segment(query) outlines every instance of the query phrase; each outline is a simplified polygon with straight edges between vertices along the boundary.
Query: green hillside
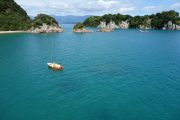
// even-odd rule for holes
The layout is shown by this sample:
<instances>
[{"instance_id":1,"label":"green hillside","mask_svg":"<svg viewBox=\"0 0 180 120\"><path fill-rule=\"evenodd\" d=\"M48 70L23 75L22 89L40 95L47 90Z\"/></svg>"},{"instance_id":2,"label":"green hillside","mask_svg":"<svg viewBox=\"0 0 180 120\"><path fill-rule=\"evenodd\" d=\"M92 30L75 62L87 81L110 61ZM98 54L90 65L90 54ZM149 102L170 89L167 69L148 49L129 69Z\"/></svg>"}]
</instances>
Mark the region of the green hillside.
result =
<instances>
[{"instance_id":1,"label":"green hillside","mask_svg":"<svg viewBox=\"0 0 180 120\"><path fill-rule=\"evenodd\" d=\"M30 24L31 20L29 16L27 15L26 11L21 8L14 0L0 0L0 29L1 31L14 30L26 30L30 28Z\"/></svg>"}]
</instances>

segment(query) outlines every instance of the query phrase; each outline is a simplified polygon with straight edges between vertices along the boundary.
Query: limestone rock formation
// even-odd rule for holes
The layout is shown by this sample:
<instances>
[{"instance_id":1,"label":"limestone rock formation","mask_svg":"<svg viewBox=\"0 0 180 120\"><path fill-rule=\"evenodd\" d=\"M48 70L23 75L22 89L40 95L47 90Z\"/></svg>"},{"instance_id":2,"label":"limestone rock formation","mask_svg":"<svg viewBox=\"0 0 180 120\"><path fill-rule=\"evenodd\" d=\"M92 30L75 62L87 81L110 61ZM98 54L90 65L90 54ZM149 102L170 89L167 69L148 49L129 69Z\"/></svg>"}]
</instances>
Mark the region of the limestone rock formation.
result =
<instances>
[{"instance_id":1,"label":"limestone rock formation","mask_svg":"<svg viewBox=\"0 0 180 120\"><path fill-rule=\"evenodd\" d=\"M123 21L119 23L119 28L125 29L129 28L129 24L128 21Z\"/></svg>"},{"instance_id":2,"label":"limestone rock formation","mask_svg":"<svg viewBox=\"0 0 180 120\"><path fill-rule=\"evenodd\" d=\"M57 32L63 32L64 30L58 26L57 25L51 26L53 25L46 25L44 22L43 25L36 28L32 28L31 31L33 33L44 33Z\"/></svg>"},{"instance_id":3,"label":"limestone rock formation","mask_svg":"<svg viewBox=\"0 0 180 120\"><path fill-rule=\"evenodd\" d=\"M114 21L110 21L108 24L105 22L101 21L99 26L97 27L100 29L115 29L119 28L115 23Z\"/></svg>"},{"instance_id":4,"label":"limestone rock formation","mask_svg":"<svg viewBox=\"0 0 180 120\"><path fill-rule=\"evenodd\" d=\"M171 21L168 21L168 23L164 25L163 30L180 30L180 26L175 24Z\"/></svg>"},{"instance_id":5,"label":"limestone rock formation","mask_svg":"<svg viewBox=\"0 0 180 120\"><path fill-rule=\"evenodd\" d=\"M99 30L96 31L101 32L111 32L115 29L119 28L115 23L114 21L110 21L110 23L106 24L106 22L101 21L99 26L98 27Z\"/></svg>"}]
</instances>

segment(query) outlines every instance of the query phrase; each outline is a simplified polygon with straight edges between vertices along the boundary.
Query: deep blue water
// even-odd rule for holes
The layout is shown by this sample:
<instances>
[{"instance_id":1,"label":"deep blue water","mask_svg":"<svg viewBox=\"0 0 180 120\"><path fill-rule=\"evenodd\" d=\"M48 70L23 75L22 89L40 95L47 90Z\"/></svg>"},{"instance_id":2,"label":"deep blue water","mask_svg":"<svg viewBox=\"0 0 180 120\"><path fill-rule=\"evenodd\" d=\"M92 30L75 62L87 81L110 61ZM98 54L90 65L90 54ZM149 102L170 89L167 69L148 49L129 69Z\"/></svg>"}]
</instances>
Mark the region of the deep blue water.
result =
<instances>
[{"instance_id":1,"label":"deep blue water","mask_svg":"<svg viewBox=\"0 0 180 120\"><path fill-rule=\"evenodd\" d=\"M18 34L0 35L0 120L180 120L180 31L169 31L153 30L146 33L142 33L137 30L120 30L110 33L102 33L98 32L83 34L76 34L71 32L72 25L62 25L67 31L63 33L43 34ZM48 68L46 63L51 61L52 56L54 61L63 64L65 68L64 71L54 71Z\"/></svg>"}]
</instances>

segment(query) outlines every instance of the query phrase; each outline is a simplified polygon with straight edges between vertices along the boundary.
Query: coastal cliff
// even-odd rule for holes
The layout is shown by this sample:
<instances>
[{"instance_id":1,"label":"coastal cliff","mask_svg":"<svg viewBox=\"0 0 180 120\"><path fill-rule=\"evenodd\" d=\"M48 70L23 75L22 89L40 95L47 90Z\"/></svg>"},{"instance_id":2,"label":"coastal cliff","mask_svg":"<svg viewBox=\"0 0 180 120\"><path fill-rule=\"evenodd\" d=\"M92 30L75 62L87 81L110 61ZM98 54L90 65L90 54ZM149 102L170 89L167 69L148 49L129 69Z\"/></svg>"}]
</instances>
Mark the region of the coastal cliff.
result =
<instances>
[{"instance_id":1,"label":"coastal cliff","mask_svg":"<svg viewBox=\"0 0 180 120\"><path fill-rule=\"evenodd\" d=\"M166 24L164 24L163 30L180 30L180 25L177 25L172 22L173 21L168 21L168 23Z\"/></svg>"},{"instance_id":2,"label":"coastal cliff","mask_svg":"<svg viewBox=\"0 0 180 120\"><path fill-rule=\"evenodd\" d=\"M108 14L101 16L92 16L86 19L83 23L86 27L96 27L100 29L117 29L121 28L126 29L124 28L142 29L155 29L174 30L180 30L180 18L179 13L173 10L169 10L171 11L164 11L160 13L150 15L138 16L134 16L118 14Z\"/></svg>"},{"instance_id":3,"label":"coastal cliff","mask_svg":"<svg viewBox=\"0 0 180 120\"><path fill-rule=\"evenodd\" d=\"M115 29L119 29L120 28L125 29L129 27L129 25L128 21L123 21L119 22L118 26L114 21L111 21L108 23L101 21L97 28L100 30L98 31L107 32L112 32L114 28Z\"/></svg>"}]
</instances>

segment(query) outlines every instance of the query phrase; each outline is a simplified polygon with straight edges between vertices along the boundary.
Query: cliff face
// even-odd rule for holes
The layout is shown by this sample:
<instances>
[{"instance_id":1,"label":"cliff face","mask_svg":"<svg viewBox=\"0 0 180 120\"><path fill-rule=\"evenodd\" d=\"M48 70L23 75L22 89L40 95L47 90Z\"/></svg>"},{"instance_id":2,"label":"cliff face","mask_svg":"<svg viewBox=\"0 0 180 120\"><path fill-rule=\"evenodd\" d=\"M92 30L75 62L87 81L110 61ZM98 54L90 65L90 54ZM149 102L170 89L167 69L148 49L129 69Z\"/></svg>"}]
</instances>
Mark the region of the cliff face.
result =
<instances>
[{"instance_id":1,"label":"cliff face","mask_svg":"<svg viewBox=\"0 0 180 120\"><path fill-rule=\"evenodd\" d=\"M120 28L124 29L129 28L129 23L126 21L124 21L120 22L117 26L116 23L114 21L110 21L108 24L105 22L100 22L99 26L97 27L100 29L116 29Z\"/></svg>"},{"instance_id":2,"label":"cliff face","mask_svg":"<svg viewBox=\"0 0 180 120\"><path fill-rule=\"evenodd\" d=\"M103 29L103 31L106 29L113 29L111 30L120 28L124 29L129 28L129 23L128 21L124 21L120 22L117 26L115 23L116 22L111 21L111 22L107 24L106 22L100 22L99 26L98 27L99 29ZM165 26L164 27L160 29L167 30L180 30L180 25L175 24L171 21L168 21L168 23L163 25ZM138 28L143 29L152 29L151 22L151 20L149 19L147 20L143 23L141 25L140 24Z\"/></svg>"},{"instance_id":3,"label":"cliff face","mask_svg":"<svg viewBox=\"0 0 180 120\"><path fill-rule=\"evenodd\" d=\"M163 29L166 30L180 30L180 26L175 24L171 21L167 21L169 22L166 24L165 23Z\"/></svg>"},{"instance_id":4,"label":"cliff face","mask_svg":"<svg viewBox=\"0 0 180 120\"><path fill-rule=\"evenodd\" d=\"M125 29L129 28L129 22L127 21L123 21L119 23L119 27L123 29Z\"/></svg>"},{"instance_id":5,"label":"cliff face","mask_svg":"<svg viewBox=\"0 0 180 120\"><path fill-rule=\"evenodd\" d=\"M102 21L102 23L101 21L98 27L100 29L115 29L119 28L115 23L114 21L110 21L107 25L107 23Z\"/></svg>"},{"instance_id":6,"label":"cliff face","mask_svg":"<svg viewBox=\"0 0 180 120\"><path fill-rule=\"evenodd\" d=\"M29 16L27 15L26 11L21 8L14 0L0 0L0 29L1 31L16 30L26 30L30 28L30 24L31 20Z\"/></svg>"}]
</instances>

